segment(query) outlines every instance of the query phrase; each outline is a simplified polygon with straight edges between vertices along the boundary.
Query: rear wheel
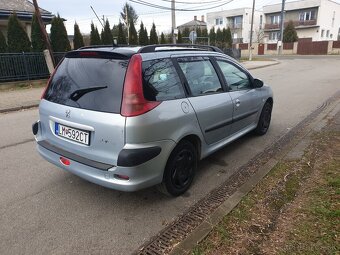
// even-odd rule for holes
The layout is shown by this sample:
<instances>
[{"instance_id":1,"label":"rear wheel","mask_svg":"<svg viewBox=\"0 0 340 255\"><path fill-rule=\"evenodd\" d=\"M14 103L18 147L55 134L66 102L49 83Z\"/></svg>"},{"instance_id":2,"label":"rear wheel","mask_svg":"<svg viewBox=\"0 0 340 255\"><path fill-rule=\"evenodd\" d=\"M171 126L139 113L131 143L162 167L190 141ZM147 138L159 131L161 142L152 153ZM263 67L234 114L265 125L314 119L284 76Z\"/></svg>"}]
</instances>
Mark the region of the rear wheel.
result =
<instances>
[{"instance_id":1,"label":"rear wheel","mask_svg":"<svg viewBox=\"0 0 340 255\"><path fill-rule=\"evenodd\" d=\"M272 106L272 104L271 103L267 101L263 107L258 123L256 129L254 130L255 134L259 135L263 135L266 134L269 128L271 120Z\"/></svg>"},{"instance_id":2,"label":"rear wheel","mask_svg":"<svg viewBox=\"0 0 340 255\"><path fill-rule=\"evenodd\" d=\"M198 159L197 155L197 151L194 145L188 141L184 140L179 143L172 152L169 158L164 172L163 181L158 187L159 191L168 195L174 196L178 196L186 192L191 185L194 178L195 172L197 168L197 163Z\"/></svg>"}]
</instances>

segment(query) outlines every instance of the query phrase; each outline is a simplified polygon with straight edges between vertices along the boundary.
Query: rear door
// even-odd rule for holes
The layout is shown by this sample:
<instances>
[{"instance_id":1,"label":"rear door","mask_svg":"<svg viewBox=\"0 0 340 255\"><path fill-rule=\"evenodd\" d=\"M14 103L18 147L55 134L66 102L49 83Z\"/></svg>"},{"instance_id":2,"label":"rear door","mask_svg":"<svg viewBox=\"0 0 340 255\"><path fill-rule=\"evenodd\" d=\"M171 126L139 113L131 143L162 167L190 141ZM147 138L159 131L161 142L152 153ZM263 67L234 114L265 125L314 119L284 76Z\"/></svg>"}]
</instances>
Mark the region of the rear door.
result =
<instances>
[{"instance_id":1,"label":"rear door","mask_svg":"<svg viewBox=\"0 0 340 255\"><path fill-rule=\"evenodd\" d=\"M189 96L188 98L195 111L203 135L207 144L211 144L219 141L225 138L229 135L231 127L232 119L233 106L231 98L223 87L212 62L208 57L183 57L177 59L182 75L184 76L185 84Z\"/></svg>"},{"instance_id":2,"label":"rear door","mask_svg":"<svg viewBox=\"0 0 340 255\"><path fill-rule=\"evenodd\" d=\"M233 104L234 108L233 115L233 124L231 129L231 133L233 134L249 127L256 124L257 116L260 110L261 104L262 104L260 92L257 89L253 88L251 78L249 74L244 70L238 66L229 61L222 58L218 58L216 62L220 68L229 88L229 93L232 99Z\"/></svg>"},{"instance_id":3,"label":"rear door","mask_svg":"<svg viewBox=\"0 0 340 255\"><path fill-rule=\"evenodd\" d=\"M40 106L40 119L43 132L42 137L44 141L52 145L86 158L97 161L109 164L115 164L119 153L125 144L124 132L125 122L125 117L120 116L121 101L124 79L128 62L128 58L124 56L101 52L77 52L68 54L57 69L50 82Z\"/></svg>"}]
</instances>

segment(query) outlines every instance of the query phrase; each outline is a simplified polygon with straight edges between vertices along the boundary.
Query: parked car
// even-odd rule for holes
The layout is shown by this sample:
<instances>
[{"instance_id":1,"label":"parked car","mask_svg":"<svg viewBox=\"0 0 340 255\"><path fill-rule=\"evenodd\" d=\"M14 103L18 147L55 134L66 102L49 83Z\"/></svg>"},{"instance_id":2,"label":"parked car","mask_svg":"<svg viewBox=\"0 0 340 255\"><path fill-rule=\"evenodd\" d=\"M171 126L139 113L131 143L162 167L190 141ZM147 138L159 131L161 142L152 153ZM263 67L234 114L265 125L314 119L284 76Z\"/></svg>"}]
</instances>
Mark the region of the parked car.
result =
<instances>
[{"instance_id":1,"label":"parked car","mask_svg":"<svg viewBox=\"0 0 340 255\"><path fill-rule=\"evenodd\" d=\"M87 47L67 53L65 57L52 75L42 96L39 108L40 120L32 125L39 153L49 162L89 181L106 187L122 191L134 191L156 185L164 192L173 196L183 194L192 184L199 160L204 158L238 138L251 131L263 136L269 128L273 103L273 94L269 86L264 86L262 81L253 77L244 67L215 47L186 45L152 45L143 47Z\"/></svg>"}]
</instances>

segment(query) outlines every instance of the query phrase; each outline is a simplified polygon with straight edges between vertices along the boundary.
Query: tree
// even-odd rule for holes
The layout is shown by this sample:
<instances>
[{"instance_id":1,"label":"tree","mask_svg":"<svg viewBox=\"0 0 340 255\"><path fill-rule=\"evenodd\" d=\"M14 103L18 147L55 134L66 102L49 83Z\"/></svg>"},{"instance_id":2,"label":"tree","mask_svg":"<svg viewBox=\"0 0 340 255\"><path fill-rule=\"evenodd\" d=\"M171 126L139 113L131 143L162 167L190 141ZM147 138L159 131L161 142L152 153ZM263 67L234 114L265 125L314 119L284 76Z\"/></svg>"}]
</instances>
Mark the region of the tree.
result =
<instances>
[{"instance_id":1,"label":"tree","mask_svg":"<svg viewBox=\"0 0 340 255\"><path fill-rule=\"evenodd\" d=\"M166 44L165 36L163 32L161 34L160 44Z\"/></svg>"},{"instance_id":2,"label":"tree","mask_svg":"<svg viewBox=\"0 0 340 255\"><path fill-rule=\"evenodd\" d=\"M216 46L220 48L223 48L223 33L221 29L219 27L216 32Z\"/></svg>"},{"instance_id":3,"label":"tree","mask_svg":"<svg viewBox=\"0 0 340 255\"><path fill-rule=\"evenodd\" d=\"M105 45L112 45L113 43L113 38L108 19L106 19L105 23L103 31L102 29L101 38L101 43Z\"/></svg>"},{"instance_id":4,"label":"tree","mask_svg":"<svg viewBox=\"0 0 340 255\"><path fill-rule=\"evenodd\" d=\"M177 43L183 43L183 41L182 34L180 30L178 30L177 41Z\"/></svg>"},{"instance_id":5,"label":"tree","mask_svg":"<svg viewBox=\"0 0 340 255\"><path fill-rule=\"evenodd\" d=\"M226 47L228 48L232 48L232 44L233 42L230 28L228 27L225 32L225 39Z\"/></svg>"},{"instance_id":6,"label":"tree","mask_svg":"<svg viewBox=\"0 0 340 255\"><path fill-rule=\"evenodd\" d=\"M41 32L40 26L38 22L38 19L35 13L32 18L31 37L32 46L32 50L35 52L42 52L46 47L45 48L45 43L43 37L42 30Z\"/></svg>"},{"instance_id":7,"label":"tree","mask_svg":"<svg viewBox=\"0 0 340 255\"><path fill-rule=\"evenodd\" d=\"M137 45L138 43L138 38L137 31L136 31L134 23L133 23L131 19L129 27L129 44L132 45Z\"/></svg>"},{"instance_id":8,"label":"tree","mask_svg":"<svg viewBox=\"0 0 340 255\"><path fill-rule=\"evenodd\" d=\"M283 32L283 42L286 43L294 42L298 41L298 38L296 30L294 24L292 20L290 20L285 28Z\"/></svg>"},{"instance_id":9,"label":"tree","mask_svg":"<svg viewBox=\"0 0 340 255\"><path fill-rule=\"evenodd\" d=\"M78 49L84 46L84 40L79 28L78 24L76 22L74 25L74 40L73 38L74 49Z\"/></svg>"},{"instance_id":10,"label":"tree","mask_svg":"<svg viewBox=\"0 0 340 255\"><path fill-rule=\"evenodd\" d=\"M139 44L143 46L148 44L148 38L147 31L144 27L144 25L142 21L140 25L139 36Z\"/></svg>"},{"instance_id":11,"label":"tree","mask_svg":"<svg viewBox=\"0 0 340 255\"><path fill-rule=\"evenodd\" d=\"M118 28L118 36L117 43L120 44L126 45L127 44L125 32L123 26L124 25L120 22L119 21Z\"/></svg>"},{"instance_id":12,"label":"tree","mask_svg":"<svg viewBox=\"0 0 340 255\"><path fill-rule=\"evenodd\" d=\"M158 44L159 42L158 43L158 38L156 30L156 27L154 23L153 22L152 27L150 31L150 44Z\"/></svg>"},{"instance_id":13,"label":"tree","mask_svg":"<svg viewBox=\"0 0 340 255\"><path fill-rule=\"evenodd\" d=\"M216 46L216 35L214 27L212 27L209 32L210 44L214 46L215 44Z\"/></svg>"},{"instance_id":14,"label":"tree","mask_svg":"<svg viewBox=\"0 0 340 255\"><path fill-rule=\"evenodd\" d=\"M57 16L52 19L51 26L50 38L53 51L56 52L61 52L70 51L71 49L70 44L65 26L62 19L59 14Z\"/></svg>"},{"instance_id":15,"label":"tree","mask_svg":"<svg viewBox=\"0 0 340 255\"><path fill-rule=\"evenodd\" d=\"M131 5L126 2L122 9L122 12L120 14L122 20L126 27L128 27L126 16L127 15L129 23L131 22L132 23L135 25L139 17L134 9Z\"/></svg>"},{"instance_id":16,"label":"tree","mask_svg":"<svg viewBox=\"0 0 340 255\"><path fill-rule=\"evenodd\" d=\"M7 38L8 52L12 53L19 52L30 52L31 50L31 43L23 27L20 23L15 12L9 18L8 23Z\"/></svg>"},{"instance_id":17,"label":"tree","mask_svg":"<svg viewBox=\"0 0 340 255\"><path fill-rule=\"evenodd\" d=\"M146 43L147 46L150 42L149 41L149 37L148 32L146 27L144 27L144 35Z\"/></svg>"},{"instance_id":18,"label":"tree","mask_svg":"<svg viewBox=\"0 0 340 255\"><path fill-rule=\"evenodd\" d=\"M8 48L7 44L6 39L5 37L1 31L0 29L0 53L6 53L7 51L7 46Z\"/></svg>"},{"instance_id":19,"label":"tree","mask_svg":"<svg viewBox=\"0 0 340 255\"><path fill-rule=\"evenodd\" d=\"M91 24L90 41L90 45L100 45L101 43L100 35L99 34L97 27L96 28L93 22Z\"/></svg>"}]
</instances>

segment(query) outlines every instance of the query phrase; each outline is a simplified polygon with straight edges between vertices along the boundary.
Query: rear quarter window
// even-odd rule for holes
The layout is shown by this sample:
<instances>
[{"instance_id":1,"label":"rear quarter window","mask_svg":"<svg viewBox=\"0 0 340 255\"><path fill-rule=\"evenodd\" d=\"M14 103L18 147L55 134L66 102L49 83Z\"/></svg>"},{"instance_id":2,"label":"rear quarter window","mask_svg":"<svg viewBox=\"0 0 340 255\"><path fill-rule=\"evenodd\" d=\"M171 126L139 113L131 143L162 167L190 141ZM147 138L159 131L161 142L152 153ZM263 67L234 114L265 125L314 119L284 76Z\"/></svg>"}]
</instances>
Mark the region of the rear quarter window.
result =
<instances>
[{"instance_id":1,"label":"rear quarter window","mask_svg":"<svg viewBox=\"0 0 340 255\"><path fill-rule=\"evenodd\" d=\"M128 63L128 60L109 59L101 58L65 58L58 68L51 81L45 95L44 99L56 103L73 107L97 111L115 113L120 113L121 101L124 79Z\"/></svg>"},{"instance_id":2,"label":"rear quarter window","mask_svg":"<svg viewBox=\"0 0 340 255\"><path fill-rule=\"evenodd\" d=\"M142 66L143 72L143 86L144 96L147 100L152 101L160 101L184 98L184 92L178 75L175 68L172 63L171 59L157 59L143 62Z\"/></svg>"}]
</instances>

